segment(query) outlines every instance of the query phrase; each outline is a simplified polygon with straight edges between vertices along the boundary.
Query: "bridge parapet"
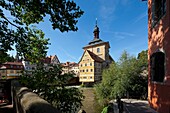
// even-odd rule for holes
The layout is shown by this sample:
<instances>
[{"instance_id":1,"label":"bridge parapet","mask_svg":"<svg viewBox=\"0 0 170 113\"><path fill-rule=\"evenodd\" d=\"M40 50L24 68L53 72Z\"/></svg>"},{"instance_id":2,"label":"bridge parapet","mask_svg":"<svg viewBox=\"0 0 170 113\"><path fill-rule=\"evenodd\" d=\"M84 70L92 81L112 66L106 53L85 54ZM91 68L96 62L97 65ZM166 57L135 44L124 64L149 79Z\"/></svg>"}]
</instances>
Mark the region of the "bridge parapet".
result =
<instances>
[{"instance_id":1,"label":"bridge parapet","mask_svg":"<svg viewBox=\"0 0 170 113\"><path fill-rule=\"evenodd\" d=\"M16 113L60 113L59 110L58 110L46 101L40 97L35 93L34 93L29 89L26 87L22 87L19 85L15 85L19 83L15 82L17 81L13 82L12 86L13 100L14 109L16 109Z\"/></svg>"}]
</instances>

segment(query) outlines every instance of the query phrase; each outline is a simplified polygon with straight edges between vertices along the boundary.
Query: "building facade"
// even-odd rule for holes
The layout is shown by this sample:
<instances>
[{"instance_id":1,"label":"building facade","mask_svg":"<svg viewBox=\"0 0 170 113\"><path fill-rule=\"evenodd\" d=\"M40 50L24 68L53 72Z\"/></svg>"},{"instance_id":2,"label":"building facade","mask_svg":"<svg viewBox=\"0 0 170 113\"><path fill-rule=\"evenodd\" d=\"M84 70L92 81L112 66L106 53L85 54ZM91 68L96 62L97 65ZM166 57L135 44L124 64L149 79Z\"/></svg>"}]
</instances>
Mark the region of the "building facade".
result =
<instances>
[{"instance_id":1,"label":"building facade","mask_svg":"<svg viewBox=\"0 0 170 113\"><path fill-rule=\"evenodd\" d=\"M32 74L32 72L35 68L36 70L36 64L34 64L27 60L23 60L22 63L24 67L25 72L28 74Z\"/></svg>"},{"instance_id":2,"label":"building facade","mask_svg":"<svg viewBox=\"0 0 170 113\"><path fill-rule=\"evenodd\" d=\"M49 55L51 56L48 56L44 59L41 61L43 62L45 66L51 65L55 66L53 65L56 65L60 64L60 62L57 56L58 55L52 55L54 56Z\"/></svg>"},{"instance_id":3,"label":"building facade","mask_svg":"<svg viewBox=\"0 0 170 113\"><path fill-rule=\"evenodd\" d=\"M57 56L58 55L52 55L54 56L49 55L51 56L48 56L41 61L44 65L44 68L47 69L51 66L48 65L54 65L52 66L60 64L60 62ZM28 60L23 60L22 63L24 67L24 69L27 73L28 74L32 74L32 72L35 68L36 70L37 65L34 63L32 63Z\"/></svg>"},{"instance_id":4,"label":"building facade","mask_svg":"<svg viewBox=\"0 0 170 113\"><path fill-rule=\"evenodd\" d=\"M62 74L68 73L72 73L75 77L79 77L79 65L77 63L73 62L67 62L65 63L61 63L62 69Z\"/></svg>"},{"instance_id":5,"label":"building facade","mask_svg":"<svg viewBox=\"0 0 170 113\"><path fill-rule=\"evenodd\" d=\"M0 69L0 79L12 79L17 78L21 75L23 70L24 70L24 66L23 66L22 62L8 62L1 64Z\"/></svg>"},{"instance_id":6,"label":"building facade","mask_svg":"<svg viewBox=\"0 0 170 113\"><path fill-rule=\"evenodd\" d=\"M110 47L109 42L105 42L100 39L99 36L99 29L96 21L96 25L93 32L94 34L94 39L88 43L89 44L84 47L83 46L84 52L79 62L79 68L80 72L79 81L83 83L92 83L96 82L101 81L102 77L102 72L103 68L107 68L112 62L113 60L109 53L109 49Z\"/></svg>"},{"instance_id":7,"label":"building facade","mask_svg":"<svg viewBox=\"0 0 170 113\"><path fill-rule=\"evenodd\" d=\"M148 87L148 99L150 106L160 113L170 113L170 1L168 0L148 0L148 42L149 68Z\"/></svg>"}]
</instances>

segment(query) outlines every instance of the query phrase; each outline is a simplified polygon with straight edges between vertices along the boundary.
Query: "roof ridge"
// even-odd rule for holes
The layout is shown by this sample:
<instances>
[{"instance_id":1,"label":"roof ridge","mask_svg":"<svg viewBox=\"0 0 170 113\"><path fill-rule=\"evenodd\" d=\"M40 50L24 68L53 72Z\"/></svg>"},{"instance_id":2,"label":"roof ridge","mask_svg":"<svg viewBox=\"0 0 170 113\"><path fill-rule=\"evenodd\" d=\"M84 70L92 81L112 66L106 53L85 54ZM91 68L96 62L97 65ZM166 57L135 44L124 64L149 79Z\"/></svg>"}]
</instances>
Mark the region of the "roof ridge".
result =
<instances>
[{"instance_id":1,"label":"roof ridge","mask_svg":"<svg viewBox=\"0 0 170 113\"><path fill-rule=\"evenodd\" d=\"M92 52L89 50L87 50L87 51L93 60L97 61L98 62L103 62L104 60L97 55Z\"/></svg>"}]
</instances>

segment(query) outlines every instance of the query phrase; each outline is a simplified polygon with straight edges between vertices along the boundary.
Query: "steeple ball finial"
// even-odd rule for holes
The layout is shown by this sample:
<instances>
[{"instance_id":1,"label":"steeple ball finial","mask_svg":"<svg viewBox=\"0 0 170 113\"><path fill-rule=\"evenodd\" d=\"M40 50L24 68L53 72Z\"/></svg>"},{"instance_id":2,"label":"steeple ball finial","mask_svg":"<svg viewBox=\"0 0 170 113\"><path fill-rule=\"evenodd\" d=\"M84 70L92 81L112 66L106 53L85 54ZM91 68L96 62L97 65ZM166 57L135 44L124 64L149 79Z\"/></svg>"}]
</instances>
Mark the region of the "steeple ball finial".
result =
<instances>
[{"instance_id":1,"label":"steeple ball finial","mask_svg":"<svg viewBox=\"0 0 170 113\"><path fill-rule=\"evenodd\" d=\"M94 34L94 39L98 39L99 37L99 29L97 25L97 17L96 19L96 24L93 32Z\"/></svg>"},{"instance_id":2,"label":"steeple ball finial","mask_svg":"<svg viewBox=\"0 0 170 113\"><path fill-rule=\"evenodd\" d=\"M97 25L97 17L96 19L96 27Z\"/></svg>"}]
</instances>

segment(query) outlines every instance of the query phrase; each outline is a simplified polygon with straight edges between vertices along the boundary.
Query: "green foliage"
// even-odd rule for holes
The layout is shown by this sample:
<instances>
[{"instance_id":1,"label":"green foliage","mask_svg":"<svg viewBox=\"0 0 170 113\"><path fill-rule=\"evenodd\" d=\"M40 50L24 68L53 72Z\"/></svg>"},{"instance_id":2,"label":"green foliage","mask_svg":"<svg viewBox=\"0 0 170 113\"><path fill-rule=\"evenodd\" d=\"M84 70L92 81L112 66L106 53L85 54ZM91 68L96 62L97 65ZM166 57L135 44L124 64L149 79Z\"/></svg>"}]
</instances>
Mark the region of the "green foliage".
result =
<instances>
[{"instance_id":1,"label":"green foliage","mask_svg":"<svg viewBox=\"0 0 170 113\"><path fill-rule=\"evenodd\" d=\"M14 49L13 46L15 46L18 55L23 58L32 62L33 63L39 63L46 55L49 43L48 44L49 39L45 38L45 34L40 30L36 29L37 28L32 26L38 24L43 21L45 17L49 17L49 20L53 29L58 29L62 32L75 31L79 30L76 26L78 20L76 19L80 18L83 12L80 8L74 1L66 0L0 0L0 63L5 62L8 56L7 52ZM52 66L52 69L46 71L42 66L38 64L38 68L33 72L33 76L28 75L22 76L22 82L34 90L44 98L48 100L51 103L58 107L63 112L69 111L73 111L79 106L81 106L82 94L78 89L72 88L66 88L65 86L70 75L61 75L61 68L59 67ZM66 97L64 99L62 95Z\"/></svg>"},{"instance_id":2,"label":"green foliage","mask_svg":"<svg viewBox=\"0 0 170 113\"><path fill-rule=\"evenodd\" d=\"M145 70L148 66L148 50L144 50L146 51L143 50L142 52L139 53L137 59L139 60L141 67L143 67Z\"/></svg>"},{"instance_id":3,"label":"green foliage","mask_svg":"<svg viewBox=\"0 0 170 113\"><path fill-rule=\"evenodd\" d=\"M77 19L83 14L83 12L80 8L74 1L66 0L12 0L0 0L0 53L5 57L6 57L6 53L14 49L13 46L16 46L16 49L19 55L24 58L31 60L34 59L37 61L45 57L48 43L48 39L44 38L44 33L40 30L31 27L31 25L39 24L39 23L43 21L45 17L49 17L49 21L50 21L53 29L58 29L62 32L69 31L77 31L78 29L76 25L78 21Z\"/></svg>"},{"instance_id":4,"label":"green foliage","mask_svg":"<svg viewBox=\"0 0 170 113\"><path fill-rule=\"evenodd\" d=\"M107 106L105 107L104 107L101 113L108 113L108 106Z\"/></svg>"},{"instance_id":5,"label":"green foliage","mask_svg":"<svg viewBox=\"0 0 170 113\"><path fill-rule=\"evenodd\" d=\"M37 69L32 72L32 75L25 75L21 76L21 83L32 89L32 90L38 94L43 98L53 105L58 109L64 113L66 113L75 112L78 108L82 106L82 104L81 102L84 97L79 89L72 87L66 87L66 85L68 81L74 75L68 74L66 74L62 75L61 72L62 70L60 66L50 66L48 70L46 69L41 65L39 65Z\"/></svg>"},{"instance_id":6,"label":"green foliage","mask_svg":"<svg viewBox=\"0 0 170 113\"><path fill-rule=\"evenodd\" d=\"M11 62L13 62L15 60L13 56L10 56L10 55L6 53L2 53L2 51L0 51L0 64L4 62L8 62L6 61Z\"/></svg>"},{"instance_id":7,"label":"green foliage","mask_svg":"<svg viewBox=\"0 0 170 113\"><path fill-rule=\"evenodd\" d=\"M147 63L146 62L148 60L142 59L142 61L134 57L129 55L126 51L124 51L120 58L118 62L114 63L111 64L109 68L104 70L102 76L102 81L101 83L96 85L95 87L97 96L100 101L108 101L114 98L119 95L121 97L127 96L127 92L129 95L129 96L133 97L137 96L139 98L143 98L147 92L147 77L140 74L145 70L141 67L145 67ZM147 55L146 53L145 55ZM144 58L146 58L145 56ZM144 60L145 62L143 62Z\"/></svg>"}]
</instances>

